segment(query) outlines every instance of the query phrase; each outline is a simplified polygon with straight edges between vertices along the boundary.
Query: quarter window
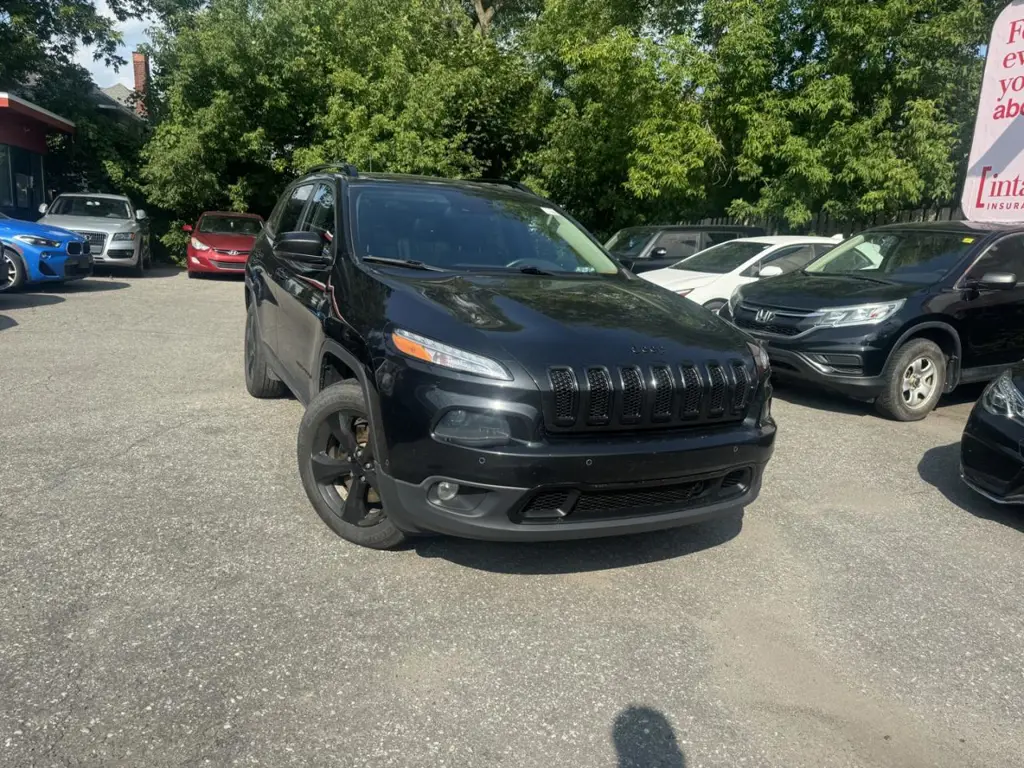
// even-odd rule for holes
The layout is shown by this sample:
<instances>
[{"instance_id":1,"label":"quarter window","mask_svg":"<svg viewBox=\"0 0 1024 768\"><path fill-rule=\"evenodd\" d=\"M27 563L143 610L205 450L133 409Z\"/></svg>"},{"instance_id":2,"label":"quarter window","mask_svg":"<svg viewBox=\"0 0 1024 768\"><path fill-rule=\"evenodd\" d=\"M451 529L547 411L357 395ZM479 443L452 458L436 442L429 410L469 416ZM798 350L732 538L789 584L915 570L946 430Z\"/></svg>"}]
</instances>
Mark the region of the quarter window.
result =
<instances>
[{"instance_id":1,"label":"quarter window","mask_svg":"<svg viewBox=\"0 0 1024 768\"><path fill-rule=\"evenodd\" d=\"M673 232L669 231L660 235L654 246L655 249L662 248L666 249L666 254L660 258L680 260L692 255L699 249L699 235L694 233Z\"/></svg>"},{"instance_id":2,"label":"quarter window","mask_svg":"<svg viewBox=\"0 0 1024 768\"><path fill-rule=\"evenodd\" d=\"M300 218L313 189L312 183L294 188L284 204L279 211L275 211L273 215L277 220L272 222L273 231L275 235L298 230Z\"/></svg>"},{"instance_id":3,"label":"quarter window","mask_svg":"<svg viewBox=\"0 0 1024 768\"><path fill-rule=\"evenodd\" d=\"M812 245L798 245L779 249L748 268L741 274L746 277L758 277L761 269L769 265L781 268L784 274L788 274L806 266L818 255Z\"/></svg>"},{"instance_id":4,"label":"quarter window","mask_svg":"<svg viewBox=\"0 0 1024 768\"><path fill-rule=\"evenodd\" d=\"M334 188L329 184L319 184L313 194L312 201L305 222L301 229L319 234L329 242L333 240L336 230L335 207L335 195Z\"/></svg>"}]
</instances>

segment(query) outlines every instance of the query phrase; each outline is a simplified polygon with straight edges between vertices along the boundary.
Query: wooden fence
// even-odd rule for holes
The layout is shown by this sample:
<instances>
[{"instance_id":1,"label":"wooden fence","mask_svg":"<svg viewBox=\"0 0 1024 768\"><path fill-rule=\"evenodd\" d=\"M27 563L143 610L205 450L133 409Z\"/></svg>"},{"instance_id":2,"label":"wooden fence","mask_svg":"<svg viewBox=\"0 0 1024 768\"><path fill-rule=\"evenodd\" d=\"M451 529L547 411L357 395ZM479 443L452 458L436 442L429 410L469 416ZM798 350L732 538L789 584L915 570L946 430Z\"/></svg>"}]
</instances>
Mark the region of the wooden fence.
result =
<instances>
[{"instance_id":1,"label":"wooden fence","mask_svg":"<svg viewBox=\"0 0 1024 768\"><path fill-rule=\"evenodd\" d=\"M772 234L801 234L827 236L839 234L849 236L867 228L884 224L893 223L931 221L958 221L964 218L958 204L939 207L915 209L902 211L895 215L881 214L857 221L844 220L835 218L826 213L819 213L806 225L796 228L790 227L785 223L777 220L760 218L742 219L731 217L717 217L683 223L706 225L741 225L762 227Z\"/></svg>"}]
</instances>

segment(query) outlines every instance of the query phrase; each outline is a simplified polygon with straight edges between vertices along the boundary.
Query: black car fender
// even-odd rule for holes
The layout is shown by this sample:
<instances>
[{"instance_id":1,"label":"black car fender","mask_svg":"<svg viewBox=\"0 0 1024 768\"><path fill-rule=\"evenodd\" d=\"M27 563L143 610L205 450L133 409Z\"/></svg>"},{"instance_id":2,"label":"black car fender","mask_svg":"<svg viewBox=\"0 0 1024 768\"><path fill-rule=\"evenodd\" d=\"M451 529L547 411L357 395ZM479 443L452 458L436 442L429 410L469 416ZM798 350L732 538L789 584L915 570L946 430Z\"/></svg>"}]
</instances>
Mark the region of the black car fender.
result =
<instances>
[{"instance_id":1,"label":"black car fender","mask_svg":"<svg viewBox=\"0 0 1024 768\"><path fill-rule=\"evenodd\" d=\"M922 334L923 331L937 330L944 335L948 337L952 345L953 353L948 359L945 392L951 392L959 383L962 355L962 346L959 333L954 326L946 322L935 320L929 320L922 322L916 323L904 330L891 347L886 362L886 366L898 351L909 339L920 336L926 337L930 334Z\"/></svg>"},{"instance_id":2,"label":"black car fender","mask_svg":"<svg viewBox=\"0 0 1024 768\"><path fill-rule=\"evenodd\" d=\"M377 458L378 463L386 472L388 468L387 448L382 429L378 427L383 423L379 395L376 385L368 375L366 365L351 351L327 336L321 344L317 358L318 370L322 372L328 354L340 360L352 374L362 390L366 400L372 435L374 442L374 454ZM312 381L317 390L311 394L315 396L322 389L324 384L322 375L317 375Z\"/></svg>"}]
</instances>

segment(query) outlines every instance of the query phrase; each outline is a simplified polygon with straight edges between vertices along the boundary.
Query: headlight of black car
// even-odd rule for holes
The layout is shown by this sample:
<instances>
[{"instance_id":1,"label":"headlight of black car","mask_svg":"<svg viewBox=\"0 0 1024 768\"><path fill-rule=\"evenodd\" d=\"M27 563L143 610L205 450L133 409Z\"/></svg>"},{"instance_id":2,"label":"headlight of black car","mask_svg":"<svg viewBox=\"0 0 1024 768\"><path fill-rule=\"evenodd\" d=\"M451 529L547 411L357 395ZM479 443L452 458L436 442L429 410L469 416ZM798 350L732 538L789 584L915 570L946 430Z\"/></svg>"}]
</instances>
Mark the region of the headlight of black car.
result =
<instances>
[{"instance_id":1,"label":"headlight of black car","mask_svg":"<svg viewBox=\"0 0 1024 768\"><path fill-rule=\"evenodd\" d=\"M986 411L994 415L1015 419L1024 420L1024 396L1014 383L1009 371L1002 374L987 387L982 396L981 402Z\"/></svg>"}]
</instances>

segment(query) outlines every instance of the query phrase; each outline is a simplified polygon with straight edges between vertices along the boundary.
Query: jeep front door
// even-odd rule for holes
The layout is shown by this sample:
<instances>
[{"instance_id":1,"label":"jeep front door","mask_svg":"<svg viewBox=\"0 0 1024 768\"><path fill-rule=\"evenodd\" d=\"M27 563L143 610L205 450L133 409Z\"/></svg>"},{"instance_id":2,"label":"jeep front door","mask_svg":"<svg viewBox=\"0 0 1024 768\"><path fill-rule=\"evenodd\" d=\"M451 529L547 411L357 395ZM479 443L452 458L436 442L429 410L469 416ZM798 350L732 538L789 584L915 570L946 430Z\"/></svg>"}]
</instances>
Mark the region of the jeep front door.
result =
<instances>
[{"instance_id":1,"label":"jeep front door","mask_svg":"<svg viewBox=\"0 0 1024 768\"><path fill-rule=\"evenodd\" d=\"M327 264L315 265L282 259L279 265L279 283L283 296L279 318L279 346L286 365L296 371L304 386L302 392L295 392L298 398L308 403L319 387L319 361L317 357L323 337L323 322L329 313L327 285L332 259ZM335 214L336 188L333 179L317 182L308 206L297 227L297 231L313 232L321 237L325 257L331 257L334 251L334 238L337 231Z\"/></svg>"}]
</instances>

